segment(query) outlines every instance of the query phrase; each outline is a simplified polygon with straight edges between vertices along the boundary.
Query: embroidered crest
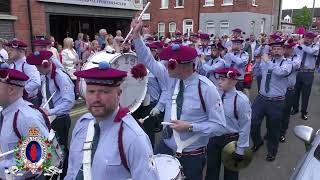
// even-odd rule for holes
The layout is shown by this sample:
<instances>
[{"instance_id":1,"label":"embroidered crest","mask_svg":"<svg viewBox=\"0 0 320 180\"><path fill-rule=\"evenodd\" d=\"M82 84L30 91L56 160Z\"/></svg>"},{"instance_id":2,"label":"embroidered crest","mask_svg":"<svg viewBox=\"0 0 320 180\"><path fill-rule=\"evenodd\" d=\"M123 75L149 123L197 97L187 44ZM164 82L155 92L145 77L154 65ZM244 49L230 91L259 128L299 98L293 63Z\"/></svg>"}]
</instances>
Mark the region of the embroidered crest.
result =
<instances>
[{"instance_id":1,"label":"embroidered crest","mask_svg":"<svg viewBox=\"0 0 320 180\"><path fill-rule=\"evenodd\" d=\"M222 110L223 108L222 109L223 106L222 101L219 99L217 99L215 107L216 110Z\"/></svg>"}]
</instances>

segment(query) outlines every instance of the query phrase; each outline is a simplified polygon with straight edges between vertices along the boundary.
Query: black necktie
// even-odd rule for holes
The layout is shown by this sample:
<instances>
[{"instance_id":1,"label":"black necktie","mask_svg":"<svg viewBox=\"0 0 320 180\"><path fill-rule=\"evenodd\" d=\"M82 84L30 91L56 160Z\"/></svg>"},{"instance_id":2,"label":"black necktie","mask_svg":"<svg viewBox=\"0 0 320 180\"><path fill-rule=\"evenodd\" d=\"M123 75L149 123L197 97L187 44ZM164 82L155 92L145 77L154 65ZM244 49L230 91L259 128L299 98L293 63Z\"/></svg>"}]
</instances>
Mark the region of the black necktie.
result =
<instances>
[{"instance_id":1,"label":"black necktie","mask_svg":"<svg viewBox=\"0 0 320 180\"><path fill-rule=\"evenodd\" d=\"M176 101L177 107L177 118L179 121L182 112L183 100L184 85L183 80L180 80L179 89L179 90Z\"/></svg>"},{"instance_id":2,"label":"black necktie","mask_svg":"<svg viewBox=\"0 0 320 180\"><path fill-rule=\"evenodd\" d=\"M94 155L97 149L98 144L100 136L100 127L98 123L96 123L94 124L94 128L95 130L94 135L92 143L91 159L91 164L93 161Z\"/></svg>"},{"instance_id":3,"label":"black necktie","mask_svg":"<svg viewBox=\"0 0 320 180\"><path fill-rule=\"evenodd\" d=\"M224 103L224 99L226 95L226 93L224 91L221 97L222 102Z\"/></svg>"},{"instance_id":4,"label":"black necktie","mask_svg":"<svg viewBox=\"0 0 320 180\"><path fill-rule=\"evenodd\" d=\"M306 58L307 54L306 52L303 52L302 61L301 62L300 69L304 69L305 65Z\"/></svg>"},{"instance_id":5,"label":"black necktie","mask_svg":"<svg viewBox=\"0 0 320 180\"><path fill-rule=\"evenodd\" d=\"M46 84L45 83L46 89L46 94L47 102L51 96L50 88L49 83L49 77L45 76L46 80L45 82ZM48 104L49 104L49 109L50 109L54 108L53 99L51 99Z\"/></svg>"},{"instance_id":6,"label":"black necktie","mask_svg":"<svg viewBox=\"0 0 320 180\"><path fill-rule=\"evenodd\" d=\"M1 133L3 121L3 115L1 110L0 117L0 135Z\"/></svg>"}]
</instances>

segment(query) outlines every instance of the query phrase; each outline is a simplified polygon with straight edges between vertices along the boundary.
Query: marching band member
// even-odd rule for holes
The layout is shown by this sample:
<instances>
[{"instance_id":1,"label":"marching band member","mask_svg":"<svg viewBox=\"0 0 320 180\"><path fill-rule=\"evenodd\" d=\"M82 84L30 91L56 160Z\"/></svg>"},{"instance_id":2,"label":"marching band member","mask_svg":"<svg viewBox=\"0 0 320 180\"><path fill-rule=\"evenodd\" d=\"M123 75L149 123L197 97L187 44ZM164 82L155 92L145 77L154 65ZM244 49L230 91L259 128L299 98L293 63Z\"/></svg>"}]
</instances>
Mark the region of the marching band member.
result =
<instances>
[{"instance_id":1,"label":"marching band member","mask_svg":"<svg viewBox=\"0 0 320 180\"><path fill-rule=\"evenodd\" d=\"M8 42L6 45L8 52L9 57L8 62L10 66L10 68L15 69L22 72L26 74L29 78L24 87L25 89L23 98L33 103L36 103L37 99L38 91L41 85L40 75L38 71L35 66L27 64L26 62L26 58L25 53L27 46L24 42L15 39L13 40Z\"/></svg>"},{"instance_id":2,"label":"marching band member","mask_svg":"<svg viewBox=\"0 0 320 180\"><path fill-rule=\"evenodd\" d=\"M229 143L233 141L237 141L236 150L232 155L232 158L236 161L242 161L244 153L245 148L249 147L250 126L251 122L251 111L250 102L246 95L241 92L236 90L235 86L237 82L237 77L241 75L236 69L232 68L221 68L223 69L214 70L214 74L218 74L219 78L218 84L219 92L221 96L225 114L227 128L230 133L219 136L212 137L209 142L208 147L207 157L208 159L206 175L206 180L218 180L219 178L221 163L221 153L223 148ZM239 172L232 171L224 167L224 179L229 180L237 180L239 176Z\"/></svg>"},{"instance_id":3,"label":"marching band member","mask_svg":"<svg viewBox=\"0 0 320 180\"><path fill-rule=\"evenodd\" d=\"M8 69L9 66L6 64L1 64L0 73L0 104L3 108L3 109L0 115L0 144L2 153L10 151L14 149L18 142L21 137L27 137L28 135L29 128L38 128L40 136L44 137L48 137L49 133L44 120L42 114L38 111L29 106L31 104L23 100L23 95L24 87L28 81L28 77L25 73L18 71L14 69ZM0 164L0 179L8 179L8 178L4 170L16 165L15 160L13 154L2 157ZM21 176L16 176L11 179L32 179L38 176L38 174L31 174L31 172L26 172ZM12 49L10 53L12 56Z\"/></svg>"},{"instance_id":4,"label":"marching band member","mask_svg":"<svg viewBox=\"0 0 320 180\"><path fill-rule=\"evenodd\" d=\"M266 134L267 142L267 147L268 153L266 159L268 161L274 161L277 155L280 133L280 128L284 110L285 106L285 96L287 88L288 80L287 76L291 73L292 66L283 56L283 45L284 43L280 38L273 43L269 44L272 49L272 55L271 60L266 54L262 57L262 61L256 60L256 63L253 68L253 72L254 76L262 75L262 77L259 94L255 99L252 106L251 136L254 144L251 151L255 152L259 150L259 149L264 143L261 137L261 125L262 121L266 115L267 136Z\"/></svg>"},{"instance_id":5,"label":"marching band member","mask_svg":"<svg viewBox=\"0 0 320 180\"><path fill-rule=\"evenodd\" d=\"M300 67L301 61L301 57L298 55L294 54L294 47L297 45L291 40L289 40L285 45L284 53L284 57L287 58L287 62L292 63L292 71L290 75L288 77L288 84L287 91L285 97L286 101L286 105L284 113L284 118L283 116L281 126L280 133L280 137L279 141L283 143L286 139L285 136L288 128L290 117L291 110L294 102L294 96L295 92L294 88L296 81L297 74Z\"/></svg>"},{"instance_id":6,"label":"marching band member","mask_svg":"<svg viewBox=\"0 0 320 180\"><path fill-rule=\"evenodd\" d=\"M204 57L210 56L211 53L209 44L210 40L210 38L209 34L206 34L202 33L204 34L199 34L200 44L200 45L197 49L198 55L201 56L201 55L206 56Z\"/></svg>"},{"instance_id":7,"label":"marching band member","mask_svg":"<svg viewBox=\"0 0 320 180\"><path fill-rule=\"evenodd\" d=\"M249 59L249 54L246 52L242 50L242 43L245 41L241 38L234 38L230 40L232 41L232 47L228 49L228 52L224 55L223 60L224 58L226 67L236 68L241 74L241 76L237 78L239 80L236 86L237 90L242 91L243 91L244 87L244 82L245 68L248 63Z\"/></svg>"},{"instance_id":8,"label":"marching band member","mask_svg":"<svg viewBox=\"0 0 320 180\"><path fill-rule=\"evenodd\" d=\"M68 162L67 163L68 151L68 139L69 129L71 124L71 120L69 114L75 102L74 86L72 82L70 77L64 72L60 69L56 67L51 58L53 53L50 51L36 51L27 57L27 63L31 65L35 65L41 74L42 84L41 93L43 98L42 101L44 105L48 100L48 108L42 106L42 110L49 116L53 116L56 117L52 120L51 125L52 129L57 133L59 143L63 148L66 154L66 158L64 163L63 172L59 177L64 177L66 174ZM49 101L50 97L53 98Z\"/></svg>"},{"instance_id":9,"label":"marching band member","mask_svg":"<svg viewBox=\"0 0 320 180\"><path fill-rule=\"evenodd\" d=\"M208 46L211 46L211 55L209 60L207 61L206 62L204 58L200 58L201 62L200 69L198 69L199 74L202 74L209 78L217 87L218 83L218 79L214 76L212 72L215 70L222 68L224 68L225 64L225 61L221 58L221 54L224 49L224 48L220 43L216 44L212 44Z\"/></svg>"},{"instance_id":10,"label":"marching band member","mask_svg":"<svg viewBox=\"0 0 320 180\"><path fill-rule=\"evenodd\" d=\"M120 86L127 74L127 72L110 68L109 62L100 62L99 67L81 71L75 73L76 77L84 78L86 82L86 102L89 112L83 115L77 122L72 134L70 150L68 173L64 180L81 180L85 177L94 180L106 179L119 180L124 180L130 178L137 180L158 180L159 178L154 164L152 148L148 137L130 114L128 114L129 110L119 105L121 91ZM92 133L92 137L88 143L88 134Z\"/></svg>"},{"instance_id":11,"label":"marching band member","mask_svg":"<svg viewBox=\"0 0 320 180\"><path fill-rule=\"evenodd\" d=\"M160 52L160 59L168 61L168 71L155 60L141 38L142 21L136 18L132 22L131 26L133 29L133 39L138 58L159 80L167 82L167 97L164 122L172 124L164 126L163 136L155 152L163 154L175 155L179 160L183 168L184 174L187 180L202 180L202 171L206 162L206 147L208 143L210 135L222 135L225 131L226 121L225 123L224 112L221 103L221 99L213 83L207 78L196 73L193 66L194 61L197 56L197 52L194 48L177 44L173 44Z\"/></svg>"},{"instance_id":12,"label":"marching band member","mask_svg":"<svg viewBox=\"0 0 320 180\"><path fill-rule=\"evenodd\" d=\"M304 121L308 119L307 113L308 114L307 110L313 82L314 76L315 66L317 58L319 51L319 45L318 43L314 43L314 39L316 36L313 32L308 32L304 34L304 38L300 40L299 44L300 50L301 62L300 69L297 75L297 78L295 86L295 101L293 106L292 115L297 113L299 112L299 108L300 94L302 95L301 106L301 117Z\"/></svg>"},{"instance_id":13,"label":"marching band member","mask_svg":"<svg viewBox=\"0 0 320 180\"><path fill-rule=\"evenodd\" d=\"M242 37L242 30L238 28L234 29L233 28L232 33L233 33L230 38L230 40L225 43L224 46L225 48L229 49L231 48L233 43L232 40L233 39L237 39Z\"/></svg>"}]
</instances>

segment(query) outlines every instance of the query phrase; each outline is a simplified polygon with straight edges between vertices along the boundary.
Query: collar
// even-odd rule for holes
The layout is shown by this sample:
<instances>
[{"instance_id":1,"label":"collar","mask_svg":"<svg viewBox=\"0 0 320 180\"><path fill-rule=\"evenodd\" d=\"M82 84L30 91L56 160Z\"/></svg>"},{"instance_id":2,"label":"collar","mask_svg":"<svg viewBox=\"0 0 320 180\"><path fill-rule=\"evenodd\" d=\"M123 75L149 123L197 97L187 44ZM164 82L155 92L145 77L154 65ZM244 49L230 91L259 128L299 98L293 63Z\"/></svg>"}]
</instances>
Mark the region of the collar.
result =
<instances>
[{"instance_id":1,"label":"collar","mask_svg":"<svg viewBox=\"0 0 320 180\"><path fill-rule=\"evenodd\" d=\"M13 62L13 64L18 65L16 64L20 64L26 61L26 57L25 56Z\"/></svg>"},{"instance_id":2,"label":"collar","mask_svg":"<svg viewBox=\"0 0 320 180\"><path fill-rule=\"evenodd\" d=\"M198 75L195 71L194 73L190 75L187 79L183 80L185 88L188 86L198 82Z\"/></svg>"},{"instance_id":3,"label":"collar","mask_svg":"<svg viewBox=\"0 0 320 180\"><path fill-rule=\"evenodd\" d=\"M234 95L235 93L236 95L236 88L235 87L230 90L225 92L225 99L226 98L233 97ZM224 92L223 90L219 90L220 97L221 95L222 97L222 95Z\"/></svg>"},{"instance_id":4,"label":"collar","mask_svg":"<svg viewBox=\"0 0 320 180\"><path fill-rule=\"evenodd\" d=\"M282 56L278 58L274 58L273 56L272 61L273 62L281 62L284 58L284 56Z\"/></svg>"},{"instance_id":5,"label":"collar","mask_svg":"<svg viewBox=\"0 0 320 180\"><path fill-rule=\"evenodd\" d=\"M24 101L22 97L21 97L14 102L8 106L4 109L3 110L2 112L3 116L4 117L10 113L12 113L12 112L17 110L19 107L19 105L24 103Z\"/></svg>"}]
</instances>

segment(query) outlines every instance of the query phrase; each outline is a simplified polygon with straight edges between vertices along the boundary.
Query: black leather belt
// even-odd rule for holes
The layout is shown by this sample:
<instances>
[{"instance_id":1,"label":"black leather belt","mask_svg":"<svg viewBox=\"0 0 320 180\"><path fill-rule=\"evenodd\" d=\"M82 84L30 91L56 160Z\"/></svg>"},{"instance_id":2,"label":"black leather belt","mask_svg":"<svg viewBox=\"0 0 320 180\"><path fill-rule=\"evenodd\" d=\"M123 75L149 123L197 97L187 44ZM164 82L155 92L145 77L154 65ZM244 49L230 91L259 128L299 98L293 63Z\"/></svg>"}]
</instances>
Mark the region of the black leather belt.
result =
<instances>
[{"instance_id":1,"label":"black leather belt","mask_svg":"<svg viewBox=\"0 0 320 180\"><path fill-rule=\"evenodd\" d=\"M270 101L281 101L285 100L285 96L270 97L264 96L260 94L259 95L260 97L265 100Z\"/></svg>"},{"instance_id":2,"label":"black leather belt","mask_svg":"<svg viewBox=\"0 0 320 180\"><path fill-rule=\"evenodd\" d=\"M295 89L294 86L290 86L292 87L288 87L287 90L291 91Z\"/></svg>"}]
</instances>

